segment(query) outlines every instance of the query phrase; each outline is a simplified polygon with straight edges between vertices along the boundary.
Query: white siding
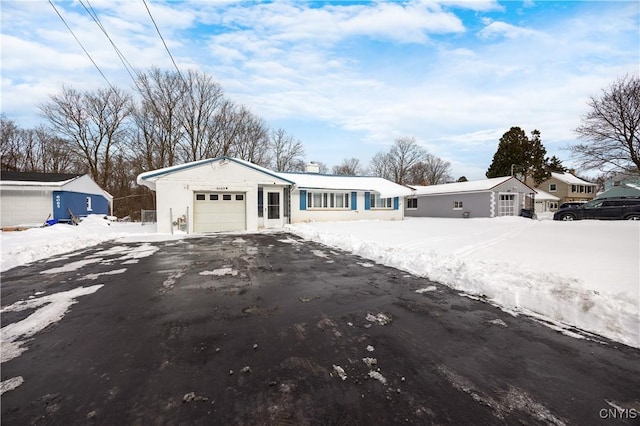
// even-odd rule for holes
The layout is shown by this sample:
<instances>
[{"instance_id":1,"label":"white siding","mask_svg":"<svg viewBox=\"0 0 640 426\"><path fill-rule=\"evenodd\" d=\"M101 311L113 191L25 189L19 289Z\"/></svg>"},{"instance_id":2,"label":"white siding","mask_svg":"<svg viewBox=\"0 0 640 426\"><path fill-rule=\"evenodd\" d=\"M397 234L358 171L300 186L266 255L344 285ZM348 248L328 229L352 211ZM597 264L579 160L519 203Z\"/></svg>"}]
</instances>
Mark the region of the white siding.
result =
<instances>
[{"instance_id":1,"label":"white siding","mask_svg":"<svg viewBox=\"0 0 640 426\"><path fill-rule=\"evenodd\" d=\"M365 210L365 197L364 192L357 192L357 210L350 210L353 202L350 197L350 207L348 210L338 209L316 209L300 210L300 191L296 190L291 193L291 223L295 223L319 221L334 221L367 220L375 219L384 220L402 220L404 217L403 203L405 202L404 196L399 198L399 208L396 210L392 209L375 209ZM320 192L337 192L333 190L312 190ZM345 191L350 193L353 191Z\"/></svg>"},{"instance_id":2,"label":"white siding","mask_svg":"<svg viewBox=\"0 0 640 426\"><path fill-rule=\"evenodd\" d=\"M53 213L53 199L51 190L37 189L2 189L0 197L1 201L1 226L13 226L23 224L28 224L32 225L37 224L42 225Z\"/></svg>"},{"instance_id":3,"label":"white siding","mask_svg":"<svg viewBox=\"0 0 640 426\"><path fill-rule=\"evenodd\" d=\"M157 222L157 229L159 233L171 233L174 221L183 215L188 218L189 230L193 232L194 216L194 196L195 192L238 193L246 193L246 229L251 231L258 230L257 198L258 185L267 188L276 185L281 188L289 183L237 163L218 161L184 169L159 177L156 182Z\"/></svg>"}]
</instances>

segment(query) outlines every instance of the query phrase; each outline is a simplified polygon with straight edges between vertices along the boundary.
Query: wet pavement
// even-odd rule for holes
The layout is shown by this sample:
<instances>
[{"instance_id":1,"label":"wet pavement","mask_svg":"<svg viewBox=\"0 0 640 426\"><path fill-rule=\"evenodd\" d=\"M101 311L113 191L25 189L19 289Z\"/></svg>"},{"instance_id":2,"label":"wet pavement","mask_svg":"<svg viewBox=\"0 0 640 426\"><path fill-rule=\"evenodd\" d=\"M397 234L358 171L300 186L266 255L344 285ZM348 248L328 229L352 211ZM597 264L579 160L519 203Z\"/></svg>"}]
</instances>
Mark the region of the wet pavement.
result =
<instances>
[{"instance_id":1,"label":"wet pavement","mask_svg":"<svg viewBox=\"0 0 640 426\"><path fill-rule=\"evenodd\" d=\"M593 336L593 340L568 337L527 317L515 317L489 304L463 296L442 285L283 233L219 235L157 243L105 244L52 261L43 261L2 273L3 340L7 325L30 323L45 307L62 306L52 295L66 295L74 301L59 321L23 340L26 351L2 364L2 383L21 377L21 384L1 395L2 424L198 425L255 425L514 424L640 424L640 351ZM27 309L17 308L19 301L32 301ZM3 359L13 346L3 343Z\"/></svg>"}]
</instances>

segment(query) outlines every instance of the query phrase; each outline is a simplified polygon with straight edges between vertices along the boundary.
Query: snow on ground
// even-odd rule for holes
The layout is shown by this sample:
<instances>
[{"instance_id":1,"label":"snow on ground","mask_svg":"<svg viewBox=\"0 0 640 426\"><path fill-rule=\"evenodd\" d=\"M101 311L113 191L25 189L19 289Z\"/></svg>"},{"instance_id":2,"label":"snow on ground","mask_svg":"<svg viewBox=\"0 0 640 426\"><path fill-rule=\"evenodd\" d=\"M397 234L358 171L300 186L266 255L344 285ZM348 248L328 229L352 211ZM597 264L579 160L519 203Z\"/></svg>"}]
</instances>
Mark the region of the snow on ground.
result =
<instances>
[{"instance_id":1,"label":"snow on ground","mask_svg":"<svg viewBox=\"0 0 640 426\"><path fill-rule=\"evenodd\" d=\"M288 229L299 236L356 254L370 260L439 282L467 294L484 299L514 314L525 313L577 337L569 328L576 327L636 347L640 347L640 223L632 221L585 221L563 222L548 220L532 220L519 217L456 219L442 218L408 218L402 221L323 222L289 225Z\"/></svg>"},{"instance_id":2,"label":"snow on ground","mask_svg":"<svg viewBox=\"0 0 640 426\"><path fill-rule=\"evenodd\" d=\"M371 261L390 266L433 280L472 296L482 298L515 314L524 313L554 324L564 330L572 326L636 347L640 347L640 223L628 221L588 221L560 222L509 217L488 219L407 218L403 221L324 222L288 225L287 229L296 235L356 254ZM41 259L56 257L110 240L121 242L149 242L182 238L186 235L161 235L155 233L155 226L136 223L110 223L97 216L87 218L78 226L60 225L17 232L0 232L1 271ZM137 249L141 258L151 253L152 247L142 245ZM430 287L422 291L426 298L434 289ZM300 244L295 240L287 238L280 241ZM129 257L134 260L137 255L129 253ZM69 261L68 267L78 266Z\"/></svg>"}]
</instances>

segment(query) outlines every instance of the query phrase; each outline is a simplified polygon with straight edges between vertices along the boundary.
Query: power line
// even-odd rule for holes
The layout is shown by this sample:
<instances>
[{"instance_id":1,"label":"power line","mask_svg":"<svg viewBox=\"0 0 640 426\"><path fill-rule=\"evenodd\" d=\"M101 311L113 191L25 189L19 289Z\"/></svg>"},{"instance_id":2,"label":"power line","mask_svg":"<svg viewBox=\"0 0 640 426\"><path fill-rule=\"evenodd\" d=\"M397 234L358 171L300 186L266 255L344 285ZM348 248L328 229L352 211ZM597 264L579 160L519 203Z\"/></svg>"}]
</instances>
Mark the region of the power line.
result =
<instances>
[{"instance_id":1,"label":"power line","mask_svg":"<svg viewBox=\"0 0 640 426\"><path fill-rule=\"evenodd\" d=\"M80 46L84 52L89 58L95 67L107 83L111 89L115 91L115 89L102 71L82 44L77 37L60 13L53 3L52 0L48 0L49 3L53 8L62 21L70 32L76 41Z\"/></svg>"},{"instance_id":2,"label":"power line","mask_svg":"<svg viewBox=\"0 0 640 426\"><path fill-rule=\"evenodd\" d=\"M142 0L149 15L154 25L157 32L165 47L165 48L169 55L178 73L182 80L186 83L186 82L175 61L157 25L154 19L148 6L146 0Z\"/></svg>"},{"instance_id":3,"label":"power line","mask_svg":"<svg viewBox=\"0 0 640 426\"><path fill-rule=\"evenodd\" d=\"M123 65L135 84L137 85L136 79L132 73L132 70L135 74L135 69L120 50L115 43L111 38L106 30L102 24L95 11L88 0L86 0L88 7L84 4L83 0L79 0L80 3L99 28L100 28L111 44Z\"/></svg>"}]
</instances>

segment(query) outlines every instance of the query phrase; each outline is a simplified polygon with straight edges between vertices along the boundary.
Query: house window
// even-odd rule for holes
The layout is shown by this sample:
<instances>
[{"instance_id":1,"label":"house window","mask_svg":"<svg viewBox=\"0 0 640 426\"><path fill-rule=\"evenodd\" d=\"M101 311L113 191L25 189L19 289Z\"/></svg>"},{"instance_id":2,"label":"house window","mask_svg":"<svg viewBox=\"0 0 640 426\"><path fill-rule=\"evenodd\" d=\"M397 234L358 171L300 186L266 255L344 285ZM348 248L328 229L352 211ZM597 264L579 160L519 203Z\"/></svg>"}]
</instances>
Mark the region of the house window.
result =
<instances>
[{"instance_id":1,"label":"house window","mask_svg":"<svg viewBox=\"0 0 640 426\"><path fill-rule=\"evenodd\" d=\"M549 202L549 209L552 210L557 210L558 208L558 202Z\"/></svg>"},{"instance_id":2,"label":"house window","mask_svg":"<svg viewBox=\"0 0 640 426\"><path fill-rule=\"evenodd\" d=\"M453 204L453 209L455 210L459 210L463 209L463 201L454 201Z\"/></svg>"},{"instance_id":3,"label":"house window","mask_svg":"<svg viewBox=\"0 0 640 426\"><path fill-rule=\"evenodd\" d=\"M264 216L263 212L264 204L264 192L263 187L258 187L258 217L262 217Z\"/></svg>"},{"instance_id":4,"label":"house window","mask_svg":"<svg viewBox=\"0 0 640 426\"><path fill-rule=\"evenodd\" d=\"M307 192L307 209L349 209L349 193L335 192Z\"/></svg>"},{"instance_id":5,"label":"house window","mask_svg":"<svg viewBox=\"0 0 640 426\"><path fill-rule=\"evenodd\" d=\"M371 208L374 209L391 209L393 205L392 202L392 198L381 198L379 194L375 193L376 194L372 193L370 198L371 204Z\"/></svg>"},{"instance_id":6,"label":"house window","mask_svg":"<svg viewBox=\"0 0 640 426\"><path fill-rule=\"evenodd\" d=\"M91 197L86 197L86 208L87 212L91 212L92 210L92 206Z\"/></svg>"},{"instance_id":7,"label":"house window","mask_svg":"<svg viewBox=\"0 0 640 426\"><path fill-rule=\"evenodd\" d=\"M556 192L557 190L557 185L555 183L551 183L550 185L549 183L549 191L552 192Z\"/></svg>"},{"instance_id":8,"label":"house window","mask_svg":"<svg viewBox=\"0 0 640 426\"><path fill-rule=\"evenodd\" d=\"M417 209L417 198L408 198L407 201L407 209Z\"/></svg>"}]
</instances>

